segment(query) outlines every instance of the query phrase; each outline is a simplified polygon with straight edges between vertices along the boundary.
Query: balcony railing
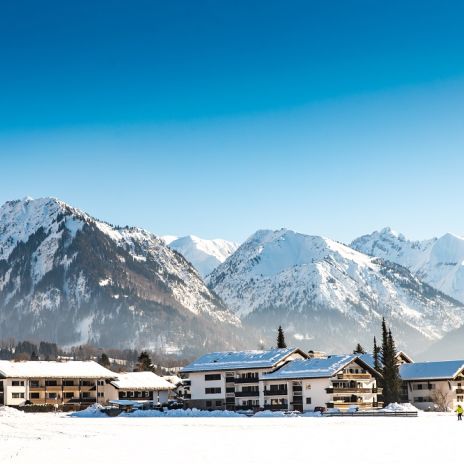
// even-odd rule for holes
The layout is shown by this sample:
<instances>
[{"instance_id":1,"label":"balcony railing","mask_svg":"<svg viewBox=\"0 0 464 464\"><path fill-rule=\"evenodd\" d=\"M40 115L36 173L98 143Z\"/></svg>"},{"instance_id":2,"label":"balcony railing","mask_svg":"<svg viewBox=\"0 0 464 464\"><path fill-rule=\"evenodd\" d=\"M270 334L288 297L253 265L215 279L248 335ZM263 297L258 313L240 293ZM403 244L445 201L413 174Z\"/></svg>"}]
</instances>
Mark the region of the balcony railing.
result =
<instances>
[{"instance_id":1,"label":"balcony railing","mask_svg":"<svg viewBox=\"0 0 464 464\"><path fill-rule=\"evenodd\" d=\"M376 388L378 387L372 388L359 388L353 387L355 388L349 387L328 387L327 389L326 387L326 392L330 394L335 393L381 393L382 389Z\"/></svg>"},{"instance_id":2,"label":"balcony railing","mask_svg":"<svg viewBox=\"0 0 464 464\"><path fill-rule=\"evenodd\" d=\"M337 378L340 379L370 379L373 377L369 374L363 373L345 373L341 374L337 374Z\"/></svg>"},{"instance_id":3,"label":"balcony railing","mask_svg":"<svg viewBox=\"0 0 464 464\"><path fill-rule=\"evenodd\" d=\"M258 383L259 381L259 377L251 377L247 378L235 378L235 383Z\"/></svg>"},{"instance_id":4,"label":"balcony railing","mask_svg":"<svg viewBox=\"0 0 464 464\"><path fill-rule=\"evenodd\" d=\"M238 392L239 391L235 392L235 397L258 397L259 395L259 391L242 391Z\"/></svg>"},{"instance_id":5,"label":"balcony railing","mask_svg":"<svg viewBox=\"0 0 464 464\"><path fill-rule=\"evenodd\" d=\"M288 404L282 404L280 405L265 405L264 408L266 410L287 410L288 408Z\"/></svg>"},{"instance_id":6,"label":"balcony railing","mask_svg":"<svg viewBox=\"0 0 464 464\"><path fill-rule=\"evenodd\" d=\"M285 396L288 394L288 390L286 389L281 389L277 390L265 390L264 393L265 396Z\"/></svg>"}]
</instances>

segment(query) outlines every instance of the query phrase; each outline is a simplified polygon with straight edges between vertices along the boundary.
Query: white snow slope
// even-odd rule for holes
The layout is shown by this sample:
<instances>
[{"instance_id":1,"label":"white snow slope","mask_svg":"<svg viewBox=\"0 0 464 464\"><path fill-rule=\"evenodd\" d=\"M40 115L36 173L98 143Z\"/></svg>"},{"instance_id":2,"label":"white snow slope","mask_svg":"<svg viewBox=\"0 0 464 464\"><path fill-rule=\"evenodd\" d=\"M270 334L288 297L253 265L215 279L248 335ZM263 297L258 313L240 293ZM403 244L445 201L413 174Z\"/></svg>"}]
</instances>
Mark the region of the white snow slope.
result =
<instances>
[{"instance_id":1,"label":"white snow slope","mask_svg":"<svg viewBox=\"0 0 464 464\"><path fill-rule=\"evenodd\" d=\"M362 454L380 464L418 462L425 463L440 462L455 464L462 462L461 442L464 424L458 422L454 414L423 413L416 418L359 418L347 417L331 418L303 417L277 418L273 417L183 418L144 418L130 417L77 419L58 414L0 414L0 463L5 464L29 464L36 461L51 464L73 464L107 462L118 464L154 462L177 464L188 462L192 464L236 464L238 455L237 444L246 452L246 464L296 463L309 461L324 464L335 463L362 438ZM389 444L379 448L379 437L384 437Z\"/></svg>"},{"instance_id":2,"label":"white snow slope","mask_svg":"<svg viewBox=\"0 0 464 464\"><path fill-rule=\"evenodd\" d=\"M411 241L389 228L385 228L355 239L350 245L361 252L388 260L406 267L416 276L433 287L464 303L464 238L448 233L439 238L421 241Z\"/></svg>"},{"instance_id":3,"label":"white snow slope","mask_svg":"<svg viewBox=\"0 0 464 464\"><path fill-rule=\"evenodd\" d=\"M274 315L274 325L293 313L294 326L288 323L297 340L311 338L315 334L303 332L302 315L312 313L326 314L335 313L353 322L352 330L357 327L367 329L384 315L402 331L405 342L411 332L417 332L430 341L441 338L448 331L464 322L463 308L451 299L421 283L404 268L385 265L380 261L332 240L317 236L310 236L283 229L276 231L264 230L256 232L229 258L210 275L208 281L211 288L224 300L229 307L243 317L250 317L258 313L265 314L272 310ZM331 327L323 327L329 340Z\"/></svg>"},{"instance_id":4,"label":"white snow slope","mask_svg":"<svg viewBox=\"0 0 464 464\"><path fill-rule=\"evenodd\" d=\"M211 273L215 268L223 262L239 247L237 243L221 239L216 239L210 240L202 239L193 235L178 238L173 236L168 236L162 237L170 247L183 255L198 271L204 277Z\"/></svg>"}]
</instances>

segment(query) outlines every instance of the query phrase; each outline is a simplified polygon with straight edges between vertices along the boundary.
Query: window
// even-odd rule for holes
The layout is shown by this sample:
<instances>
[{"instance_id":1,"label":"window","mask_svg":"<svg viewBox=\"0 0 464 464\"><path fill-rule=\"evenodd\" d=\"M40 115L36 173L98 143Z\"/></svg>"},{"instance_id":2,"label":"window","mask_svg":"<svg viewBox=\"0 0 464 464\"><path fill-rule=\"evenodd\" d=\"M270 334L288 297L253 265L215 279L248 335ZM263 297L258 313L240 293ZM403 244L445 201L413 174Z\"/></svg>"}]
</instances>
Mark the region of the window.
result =
<instances>
[{"instance_id":1,"label":"window","mask_svg":"<svg viewBox=\"0 0 464 464\"><path fill-rule=\"evenodd\" d=\"M104 393L102 392L98 392L98 397L100 397L100 398L104 396Z\"/></svg>"},{"instance_id":2,"label":"window","mask_svg":"<svg viewBox=\"0 0 464 464\"><path fill-rule=\"evenodd\" d=\"M34 393L30 393L30 398L33 399L38 399L40 398L40 394L37 392L32 392Z\"/></svg>"},{"instance_id":3,"label":"window","mask_svg":"<svg viewBox=\"0 0 464 464\"><path fill-rule=\"evenodd\" d=\"M96 383L100 386L104 386L105 384L106 383L102 380L100 380Z\"/></svg>"},{"instance_id":4,"label":"window","mask_svg":"<svg viewBox=\"0 0 464 464\"><path fill-rule=\"evenodd\" d=\"M457 397L457 401L459 402L463 402L464 398L462 395L458 395Z\"/></svg>"},{"instance_id":5,"label":"window","mask_svg":"<svg viewBox=\"0 0 464 464\"><path fill-rule=\"evenodd\" d=\"M212 401L206 401L206 407L209 408L212 406Z\"/></svg>"},{"instance_id":6,"label":"window","mask_svg":"<svg viewBox=\"0 0 464 464\"><path fill-rule=\"evenodd\" d=\"M217 407L221 407L222 405L222 401L218 400L220 401L216 401L216 403L215 403Z\"/></svg>"},{"instance_id":7,"label":"window","mask_svg":"<svg viewBox=\"0 0 464 464\"><path fill-rule=\"evenodd\" d=\"M30 387L33 388L38 388L40 387L40 383L39 380L30 380Z\"/></svg>"},{"instance_id":8,"label":"window","mask_svg":"<svg viewBox=\"0 0 464 464\"><path fill-rule=\"evenodd\" d=\"M47 380L45 381L45 385L46 387L50 386L48 387L58 386L57 381L55 380Z\"/></svg>"},{"instance_id":9,"label":"window","mask_svg":"<svg viewBox=\"0 0 464 464\"><path fill-rule=\"evenodd\" d=\"M62 386L74 386L74 381L72 380L63 380L62 384L64 385Z\"/></svg>"},{"instance_id":10,"label":"window","mask_svg":"<svg viewBox=\"0 0 464 464\"><path fill-rule=\"evenodd\" d=\"M82 392L81 394L82 398L90 398L90 392Z\"/></svg>"},{"instance_id":11,"label":"window","mask_svg":"<svg viewBox=\"0 0 464 464\"><path fill-rule=\"evenodd\" d=\"M221 392L221 388L219 387L214 387L212 388L205 388L205 394L220 394Z\"/></svg>"},{"instance_id":12,"label":"window","mask_svg":"<svg viewBox=\"0 0 464 464\"><path fill-rule=\"evenodd\" d=\"M12 382L12 386L24 386L24 381L20 381L14 380Z\"/></svg>"},{"instance_id":13,"label":"window","mask_svg":"<svg viewBox=\"0 0 464 464\"><path fill-rule=\"evenodd\" d=\"M82 380L81 382L81 386L92 386L95 384L91 381L87 380Z\"/></svg>"},{"instance_id":14,"label":"window","mask_svg":"<svg viewBox=\"0 0 464 464\"><path fill-rule=\"evenodd\" d=\"M25 394L23 393L12 393L12 398L15 399L23 399L25 398Z\"/></svg>"},{"instance_id":15,"label":"window","mask_svg":"<svg viewBox=\"0 0 464 464\"><path fill-rule=\"evenodd\" d=\"M306 404L311 404L311 399L312 398L308 397L306 399Z\"/></svg>"},{"instance_id":16,"label":"window","mask_svg":"<svg viewBox=\"0 0 464 464\"><path fill-rule=\"evenodd\" d=\"M64 392L64 398L69 399L74 397L74 396L73 392Z\"/></svg>"},{"instance_id":17,"label":"window","mask_svg":"<svg viewBox=\"0 0 464 464\"><path fill-rule=\"evenodd\" d=\"M47 393L47 398L50 399L57 399L57 393L51 392L53 393Z\"/></svg>"},{"instance_id":18,"label":"window","mask_svg":"<svg viewBox=\"0 0 464 464\"><path fill-rule=\"evenodd\" d=\"M221 380L221 374L206 374L205 377L205 381L208 381Z\"/></svg>"}]
</instances>

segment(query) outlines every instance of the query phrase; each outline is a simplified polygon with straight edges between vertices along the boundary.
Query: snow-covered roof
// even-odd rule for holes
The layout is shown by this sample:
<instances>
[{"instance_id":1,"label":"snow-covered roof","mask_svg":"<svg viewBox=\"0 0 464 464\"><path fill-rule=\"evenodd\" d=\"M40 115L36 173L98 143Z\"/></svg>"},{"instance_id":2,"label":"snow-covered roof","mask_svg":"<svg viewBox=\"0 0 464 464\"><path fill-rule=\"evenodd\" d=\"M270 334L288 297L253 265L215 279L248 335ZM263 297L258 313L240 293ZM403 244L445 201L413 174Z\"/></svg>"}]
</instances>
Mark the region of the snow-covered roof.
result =
<instances>
[{"instance_id":1,"label":"snow-covered roof","mask_svg":"<svg viewBox=\"0 0 464 464\"><path fill-rule=\"evenodd\" d=\"M183 383L183 379L176 375L167 375L162 377L164 379L172 384L176 386Z\"/></svg>"},{"instance_id":2,"label":"snow-covered roof","mask_svg":"<svg viewBox=\"0 0 464 464\"><path fill-rule=\"evenodd\" d=\"M299 360L295 360L289 363L272 373L262 375L263 380L284 379L309 378L322 378L331 377L353 361L359 359L358 355L351 354L349 355L333 355L326 358L314 358Z\"/></svg>"},{"instance_id":3,"label":"snow-covered roof","mask_svg":"<svg viewBox=\"0 0 464 464\"><path fill-rule=\"evenodd\" d=\"M181 369L181 372L199 372L206 371L229 370L265 368L271 368L291 354L299 350L292 348L286 348L284 349L258 350L246 351L222 352L215 352L204 355L188 365Z\"/></svg>"},{"instance_id":4,"label":"snow-covered roof","mask_svg":"<svg viewBox=\"0 0 464 464\"><path fill-rule=\"evenodd\" d=\"M166 380L152 372L148 371L141 372L119 373L117 374L117 379L110 383L118 389L129 390L171 390L175 388L175 386Z\"/></svg>"},{"instance_id":5,"label":"snow-covered roof","mask_svg":"<svg viewBox=\"0 0 464 464\"><path fill-rule=\"evenodd\" d=\"M47 361L22 361L18 362L10 361L0 361L0 376L7 378L93 378L115 378L117 374L105 368L99 364L93 361L69 361L65 362Z\"/></svg>"},{"instance_id":6,"label":"snow-covered roof","mask_svg":"<svg viewBox=\"0 0 464 464\"><path fill-rule=\"evenodd\" d=\"M401 378L404 380L421 380L454 379L464 368L464 360L451 360L449 361L422 362L406 364L402 364L399 369Z\"/></svg>"}]
</instances>

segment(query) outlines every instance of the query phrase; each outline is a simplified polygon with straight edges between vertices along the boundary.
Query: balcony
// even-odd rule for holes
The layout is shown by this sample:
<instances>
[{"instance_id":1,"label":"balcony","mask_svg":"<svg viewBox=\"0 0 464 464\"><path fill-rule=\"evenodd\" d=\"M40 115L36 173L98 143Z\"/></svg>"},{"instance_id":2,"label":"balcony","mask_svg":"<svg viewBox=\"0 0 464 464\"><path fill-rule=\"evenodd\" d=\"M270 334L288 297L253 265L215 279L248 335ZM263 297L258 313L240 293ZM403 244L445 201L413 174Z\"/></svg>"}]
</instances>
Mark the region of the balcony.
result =
<instances>
[{"instance_id":1,"label":"balcony","mask_svg":"<svg viewBox=\"0 0 464 464\"><path fill-rule=\"evenodd\" d=\"M29 391L32 392L43 392L45 391L45 387L38 386L36 387L31 387L33 386L29 387Z\"/></svg>"},{"instance_id":2,"label":"balcony","mask_svg":"<svg viewBox=\"0 0 464 464\"><path fill-rule=\"evenodd\" d=\"M456 388L456 391L455 389L456 394L464 394L464 389L462 388Z\"/></svg>"},{"instance_id":3,"label":"balcony","mask_svg":"<svg viewBox=\"0 0 464 464\"><path fill-rule=\"evenodd\" d=\"M239 391L235 392L235 397L259 397L259 391L242 391L238 392Z\"/></svg>"},{"instance_id":4,"label":"balcony","mask_svg":"<svg viewBox=\"0 0 464 464\"><path fill-rule=\"evenodd\" d=\"M302 392L302 386L293 386L293 392Z\"/></svg>"},{"instance_id":5,"label":"balcony","mask_svg":"<svg viewBox=\"0 0 464 464\"><path fill-rule=\"evenodd\" d=\"M264 408L266 410L272 410L270 411L279 410L287 410L288 408L288 404L281 404L277 405L265 405Z\"/></svg>"},{"instance_id":6,"label":"balcony","mask_svg":"<svg viewBox=\"0 0 464 464\"><path fill-rule=\"evenodd\" d=\"M382 389L376 388L364 388L338 387L329 387L325 389L328 394L339 393L348 393L346 394L355 393L381 393Z\"/></svg>"},{"instance_id":7,"label":"balcony","mask_svg":"<svg viewBox=\"0 0 464 464\"><path fill-rule=\"evenodd\" d=\"M246 383L259 383L259 377L251 377L247 378L235 378L233 382L241 384Z\"/></svg>"},{"instance_id":8,"label":"balcony","mask_svg":"<svg viewBox=\"0 0 464 464\"><path fill-rule=\"evenodd\" d=\"M361 379L365 379L367 380L372 378L373 377L369 374L365 373L345 373L341 374L337 374L337 378L339 379L352 380Z\"/></svg>"},{"instance_id":9,"label":"balcony","mask_svg":"<svg viewBox=\"0 0 464 464\"><path fill-rule=\"evenodd\" d=\"M264 393L265 396L287 396L288 392L288 390L286 389L278 389L274 390L265 390Z\"/></svg>"},{"instance_id":10,"label":"balcony","mask_svg":"<svg viewBox=\"0 0 464 464\"><path fill-rule=\"evenodd\" d=\"M225 383L235 383L235 378L233 377L226 377L225 379Z\"/></svg>"}]
</instances>

